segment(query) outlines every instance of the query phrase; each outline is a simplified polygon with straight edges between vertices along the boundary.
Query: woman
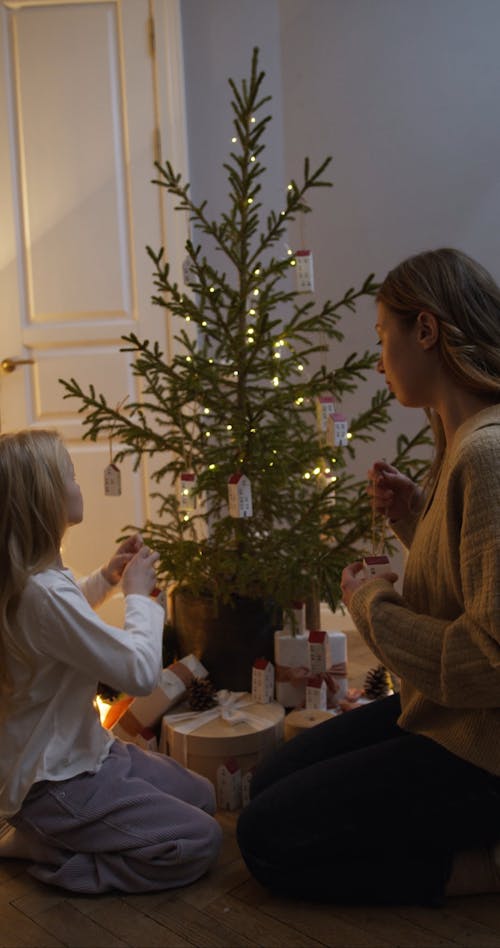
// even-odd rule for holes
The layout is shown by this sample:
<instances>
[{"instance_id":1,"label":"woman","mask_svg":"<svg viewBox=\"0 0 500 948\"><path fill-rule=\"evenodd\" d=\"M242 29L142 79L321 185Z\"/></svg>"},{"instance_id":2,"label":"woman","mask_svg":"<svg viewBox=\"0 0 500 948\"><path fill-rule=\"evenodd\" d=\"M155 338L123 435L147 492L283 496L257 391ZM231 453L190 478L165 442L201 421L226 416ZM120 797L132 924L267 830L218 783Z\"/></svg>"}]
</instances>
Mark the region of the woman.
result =
<instances>
[{"instance_id":1,"label":"woman","mask_svg":"<svg viewBox=\"0 0 500 948\"><path fill-rule=\"evenodd\" d=\"M401 596L394 588L395 573L367 579L359 562L345 567L342 576L343 599L361 634L379 660L401 679L401 692L332 719L293 740L261 767L252 784L253 800L240 817L239 842L248 867L261 882L282 893L330 901L343 901L441 904L445 895L500 890L494 847L500 836L500 480L497 469L500 447L500 289L483 267L457 250L443 249L411 257L389 273L378 292L376 329L382 350L378 368L401 405L427 410L435 436L435 459L423 489L380 460L369 471L369 490L375 510L385 512L395 532L409 551Z\"/></svg>"}]
</instances>

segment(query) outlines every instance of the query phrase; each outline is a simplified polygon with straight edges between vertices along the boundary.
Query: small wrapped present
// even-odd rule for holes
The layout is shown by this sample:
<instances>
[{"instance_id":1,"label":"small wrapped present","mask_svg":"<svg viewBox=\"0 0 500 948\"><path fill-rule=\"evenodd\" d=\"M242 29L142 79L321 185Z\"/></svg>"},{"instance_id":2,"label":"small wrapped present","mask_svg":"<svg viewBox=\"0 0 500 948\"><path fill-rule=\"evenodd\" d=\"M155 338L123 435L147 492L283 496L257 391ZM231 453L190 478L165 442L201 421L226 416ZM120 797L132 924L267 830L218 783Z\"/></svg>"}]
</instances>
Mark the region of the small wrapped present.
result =
<instances>
[{"instance_id":1,"label":"small wrapped present","mask_svg":"<svg viewBox=\"0 0 500 948\"><path fill-rule=\"evenodd\" d=\"M345 633L336 631L322 632L313 632L311 643L308 633L294 636L284 631L276 631L275 636L275 663L276 699L286 708L304 708L306 695L306 680L314 674L323 673L318 669L325 668L324 672L328 695L327 699L328 707L335 707L347 694L347 639ZM313 661L314 669L310 668Z\"/></svg>"},{"instance_id":2,"label":"small wrapped present","mask_svg":"<svg viewBox=\"0 0 500 948\"><path fill-rule=\"evenodd\" d=\"M231 773L223 773L226 788L233 783L230 774L239 771L240 792L249 779L247 775L263 757L283 740L284 708L275 701L265 704L255 703L250 693L222 691L217 692L217 707L201 712L190 712L185 706L163 716L159 749L192 770L209 778L217 789L220 780L219 767L226 767L229 760L233 761Z\"/></svg>"},{"instance_id":3,"label":"small wrapped present","mask_svg":"<svg viewBox=\"0 0 500 948\"><path fill-rule=\"evenodd\" d=\"M159 722L165 712L178 703L185 697L187 688L194 678L207 678L208 672L194 655L188 655L162 671L159 684L150 695L134 698L129 704L124 706L123 714L115 720L111 729L115 736L127 741L135 742L137 735L143 734L144 730L154 728Z\"/></svg>"}]
</instances>

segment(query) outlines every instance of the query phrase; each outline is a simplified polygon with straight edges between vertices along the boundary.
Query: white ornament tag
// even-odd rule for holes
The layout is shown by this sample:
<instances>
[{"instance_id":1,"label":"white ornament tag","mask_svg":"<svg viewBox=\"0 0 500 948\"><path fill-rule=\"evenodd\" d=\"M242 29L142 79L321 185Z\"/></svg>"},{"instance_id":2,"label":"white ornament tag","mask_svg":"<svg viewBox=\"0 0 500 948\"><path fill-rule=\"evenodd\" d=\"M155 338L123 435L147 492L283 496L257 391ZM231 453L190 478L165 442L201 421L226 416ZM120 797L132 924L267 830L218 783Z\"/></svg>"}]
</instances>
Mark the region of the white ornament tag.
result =
<instances>
[{"instance_id":1,"label":"white ornament tag","mask_svg":"<svg viewBox=\"0 0 500 948\"><path fill-rule=\"evenodd\" d=\"M327 425L328 433L328 443L335 447L342 446L346 446L348 443L348 421L346 417L338 412L335 412L328 417Z\"/></svg>"},{"instance_id":2,"label":"white ornament tag","mask_svg":"<svg viewBox=\"0 0 500 948\"><path fill-rule=\"evenodd\" d=\"M329 419L335 412L335 399L330 395L326 395L324 396L319 396L316 400L317 425L320 432L327 432Z\"/></svg>"},{"instance_id":3,"label":"white ornament tag","mask_svg":"<svg viewBox=\"0 0 500 948\"><path fill-rule=\"evenodd\" d=\"M196 475L192 472L183 472L180 476L180 501L179 506L181 510L192 510L196 509L197 503L197 499L194 492L196 485Z\"/></svg>"},{"instance_id":4,"label":"white ornament tag","mask_svg":"<svg viewBox=\"0 0 500 948\"><path fill-rule=\"evenodd\" d=\"M265 704L273 701L274 697L274 685L275 681L274 666L270 661L264 658L255 659L252 670L252 696L254 701L260 703Z\"/></svg>"},{"instance_id":5,"label":"white ornament tag","mask_svg":"<svg viewBox=\"0 0 500 948\"><path fill-rule=\"evenodd\" d=\"M295 252L296 268L296 287L298 292L314 292L314 286L313 257L311 250L299 250Z\"/></svg>"},{"instance_id":6,"label":"white ornament tag","mask_svg":"<svg viewBox=\"0 0 500 948\"><path fill-rule=\"evenodd\" d=\"M363 570L364 576L368 579L372 578L387 572L391 569L389 558L384 554L367 556L363 560Z\"/></svg>"},{"instance_id":7,"label":"white ornament tag","mask_svg":"<svg viewBox=\"0 0 500 948\"><path fill-rule=\"evenodd\" d=\"M121 473L118 467L114 463L110 463L104 470L104 492L106 496L121 496Z\"/></svg>"},{"instance_id":8,"label":"white ornament tag","mask_svg":"<svg viewBox=\"0 0 500 948\"><path fill-rule=\"evenodd\" d=\"M237 518L245 518L253 516L253 510L251 486L249 478L245 475L240 473L231 475L228 482L228 490L229 512L230 516Z\"/></svg>"}]
</instances>

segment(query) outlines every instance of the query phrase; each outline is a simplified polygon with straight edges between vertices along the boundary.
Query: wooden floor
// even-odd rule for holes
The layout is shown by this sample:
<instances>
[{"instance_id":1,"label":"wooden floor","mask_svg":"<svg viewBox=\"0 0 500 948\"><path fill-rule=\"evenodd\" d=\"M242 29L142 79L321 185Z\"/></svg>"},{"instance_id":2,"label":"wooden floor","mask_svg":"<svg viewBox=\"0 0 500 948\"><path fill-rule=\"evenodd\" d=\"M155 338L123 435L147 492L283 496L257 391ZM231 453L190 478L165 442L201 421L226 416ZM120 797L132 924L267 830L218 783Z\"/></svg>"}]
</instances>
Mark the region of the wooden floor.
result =
<instances>
[{"instance_id":1,"label":"wooden floor","mask_svg":"<svg viewBox=\"0 0 500 948\"><path fill-rule=\"evenodd\" d=\"M196 948L250 946L282 948L315 948L326 946L361 948L463 946L470 948L500 947L500 897L492 896L450 899L443 909L350 907L320 907L301 902L272 897L250 878L239 855L234 832L236 814L222 814L218 817L224 833L224 842L219 860L210 874L192 886L172 892L137 896L72 897L60 890L42 885L29 877L22 862L0 860L0 948L60 946L110 948L117 946ZM352 686L361 686L366 670L376 664L354 632L348 631L349 679Z\"/></svg>"}]
</instances>

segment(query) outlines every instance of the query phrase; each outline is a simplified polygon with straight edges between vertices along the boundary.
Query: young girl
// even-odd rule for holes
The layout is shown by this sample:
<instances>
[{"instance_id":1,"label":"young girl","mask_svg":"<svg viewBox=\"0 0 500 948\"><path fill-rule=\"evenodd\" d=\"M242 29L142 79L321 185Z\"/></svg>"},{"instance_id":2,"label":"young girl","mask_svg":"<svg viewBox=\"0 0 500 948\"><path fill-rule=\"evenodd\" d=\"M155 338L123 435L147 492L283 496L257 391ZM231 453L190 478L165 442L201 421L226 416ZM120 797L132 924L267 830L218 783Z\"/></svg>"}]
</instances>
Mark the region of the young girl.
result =
<instances>
[{"instance_id":1,"label":"young girl","mask_svg":"<svg viewBox=\"0 0 500 948\"><path fill-rule=\"evenodd\" d=\"M446 895L500 890L500 863L495 845L500 839L500 391L500 289L483 268L461 252L445 249L414 256L391 271L379 290L376 328L381 346L379 370L401 405L428 410L436 439L436 458L423 491L385 462L377 461L368 475L375 510L386 513L394 530L409 550L402 595L394 589L395 573L367 579L359 562L346 567L342 576L343 599L364 639L381 662L401 678L401 692L331 719L289 742L253 777L253 800L241 816L238 830L241 849L250 869L261 882L286 894L332 901L441 903Z\"/></svg>"},{"instance_id":2,"label":"young girl","mask_svg":"<svg viewBox=\"0 0 500 948\"><path fill-rule=\"evenodd\" d=\"M222 832L211 814L216 810L212 784L168 758L119 741L101 726L94 700L98 680L134 696L151 694L160 676L164 610L150 595L155 583L154 564L158 557L136 535L123 543L107 565L78 584L62 563L59 549L66 528L83 520L83 502L70 457L56 432L43 430L29 430L0 436L0 810L4 828L0 855L31 859L30 873L39 879L78 892L92 894L117 889L131 893L186 885L204 874L217 855ZM124 629L108 626L93 610L121 581L126 605Z\"/></svg>"}]
</instances>

